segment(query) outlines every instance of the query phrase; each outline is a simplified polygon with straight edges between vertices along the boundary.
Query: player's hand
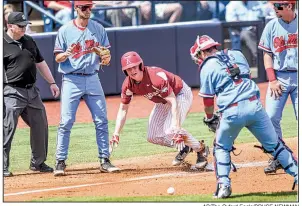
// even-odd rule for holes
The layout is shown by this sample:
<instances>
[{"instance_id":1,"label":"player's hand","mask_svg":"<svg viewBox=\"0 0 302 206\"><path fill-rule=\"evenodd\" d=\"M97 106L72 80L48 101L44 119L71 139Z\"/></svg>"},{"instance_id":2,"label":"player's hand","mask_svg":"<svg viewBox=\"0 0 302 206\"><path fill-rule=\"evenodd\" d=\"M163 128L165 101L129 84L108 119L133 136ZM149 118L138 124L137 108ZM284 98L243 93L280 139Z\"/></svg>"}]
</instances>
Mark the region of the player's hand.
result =
<instances>
[{"instance_id":1,"label":"player's hand","mask_svg":"<svg viewBox=\"0 0 302 206\"><path fill-rule=\"evenodd\" d=\"M60 95L60 91L57 85L56 84L52 84L50 85L50 89L51 91L53 96L56 98Z\"/></svg>"},{"instance_id":2,"label":"player's hand","mask_svg":"<svg viewBox=\"0 0 302 206\"><path fill-rule=\"evenodd\" d=\"M269 81L269 85L271 93L270 95L274 97L275 99L279 99L280 96L282 96L282 91L283 87L282 86L278 81L279 80L275 80L270 82Z\"/></svg>"},{"instance_id":3,"label":"player's hand","mask_svg":"<svg viewBox=\"0 0 302 206\"><path fill-rule=\"evenodd\" d=\"M185 148L184 136L180 134L177 133L173 136L171 144L172 145L179 151L180 151Z\"/></svg>"},{"instance_id":4,"label":"player's hand","mask_svg":"<svg viewBox=\"0 0 302 206\"><path fill-rule=\"evenodd\" d=\"M76 45L72 45L74 46L70 46L64 53L64 56L67 57L71 56L72 54L72 52Z\"/></svg>"},{"instance_id":5,"label":"player's hand","mask_svg":"<svg viewBox=\"0 0 302 206\"><path fill-rule=\"evenodd\" d=\"M117 147L119 143L119 135L114 134L112 137L111 141L110 139L109 149L110 155L113 151L113 148L117 148Z\"/></svg>"}]
</instances>

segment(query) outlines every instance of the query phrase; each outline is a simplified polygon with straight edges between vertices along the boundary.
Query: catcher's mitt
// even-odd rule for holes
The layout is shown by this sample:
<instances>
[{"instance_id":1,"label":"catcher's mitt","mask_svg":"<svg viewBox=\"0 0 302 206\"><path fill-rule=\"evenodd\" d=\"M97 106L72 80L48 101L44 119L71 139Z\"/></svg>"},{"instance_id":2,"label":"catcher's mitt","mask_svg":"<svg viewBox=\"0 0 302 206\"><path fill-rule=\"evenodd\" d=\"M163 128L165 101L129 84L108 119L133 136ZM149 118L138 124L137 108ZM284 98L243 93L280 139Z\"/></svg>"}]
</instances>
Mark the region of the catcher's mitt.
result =
<instances>
[{"instance_id":1,"label":"catcher's mitt","mask_svg":"<svg viewBox=\"0 0 302 206\"><path fill-rule=\"evenodd\" d=\"M110 51L109 49L105 47L102 47L98 46L100 47L95 47L92 49L94 53L95 52L99 57L100 55L101 61L101 63L99 64L106 66L108 66L110 64L111 56Z\"/></svg>"},{"instance_id":2,"label":"catcher's mitt","mask_svg":"<svg viewBox=\"0 0 302 206\"><path fill-rule=\"evenodd\" d=\"M213 117L210 119L206 119L208 118L204 117L203 121L205 125L208 125L206 126L210 129L209 130L215 133L219 123L219 116L217 114L213 114Z\"/></svg>"}]
</instances>

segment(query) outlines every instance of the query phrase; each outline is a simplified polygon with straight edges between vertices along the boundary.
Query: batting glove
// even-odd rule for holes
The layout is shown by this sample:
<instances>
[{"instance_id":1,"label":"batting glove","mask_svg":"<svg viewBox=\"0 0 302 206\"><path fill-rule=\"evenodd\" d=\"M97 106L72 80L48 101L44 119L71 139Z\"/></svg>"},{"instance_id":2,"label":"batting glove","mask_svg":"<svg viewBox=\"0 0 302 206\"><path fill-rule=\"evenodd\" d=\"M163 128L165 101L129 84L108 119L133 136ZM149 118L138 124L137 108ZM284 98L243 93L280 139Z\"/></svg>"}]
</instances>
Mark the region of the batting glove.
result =
<instances>
[{"instance_id":1,"label":"batting glove","mask_svg":"<svg viewBox=\"0 0 302 206\"><path fill-rule=\"evenodd\" d=\"M176 133L172 139L171 145L173 145L178 151L182 151L180 150L184 149L185 145L183 135L177 134Z\"/></svg>"},{"instance_id":2,"label":"batting glove","mask_svg":"<svg viewBox=\"0 0 302 206\"><path fill-rule=\"evenodd\" d=\"M109 148L109 152L112 153L113 152L113 148L117 148L117 147L119 143L119 135L113 135L111 140L110 141Z\"/></svg>"}]
</instances>

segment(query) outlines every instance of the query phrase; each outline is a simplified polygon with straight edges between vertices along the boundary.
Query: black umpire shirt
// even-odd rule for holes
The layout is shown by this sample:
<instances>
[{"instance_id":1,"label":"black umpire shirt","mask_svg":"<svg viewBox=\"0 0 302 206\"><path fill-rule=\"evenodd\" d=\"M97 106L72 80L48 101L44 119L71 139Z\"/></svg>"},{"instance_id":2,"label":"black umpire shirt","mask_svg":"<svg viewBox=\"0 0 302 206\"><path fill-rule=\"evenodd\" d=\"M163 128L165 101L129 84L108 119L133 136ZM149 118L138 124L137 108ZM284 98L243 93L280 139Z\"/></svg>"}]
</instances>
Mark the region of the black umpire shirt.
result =
<instances>
[{"instance_id":1,"label":"black umpire shirt","mask_svg":"<svg viewBox=\"0 0 302 206\"><path fill-rule=\"evenodd\" d=\"M36 78L36 67L35 63L39 63L45 60L44 59L41 54L35 42L31 36L25 35L20 39L18 41L14 40L4 32L3 51L4 76L4 82L13 86L21 87L25 88L29 85L35 84Z\"/></svg>"}]
</instances>

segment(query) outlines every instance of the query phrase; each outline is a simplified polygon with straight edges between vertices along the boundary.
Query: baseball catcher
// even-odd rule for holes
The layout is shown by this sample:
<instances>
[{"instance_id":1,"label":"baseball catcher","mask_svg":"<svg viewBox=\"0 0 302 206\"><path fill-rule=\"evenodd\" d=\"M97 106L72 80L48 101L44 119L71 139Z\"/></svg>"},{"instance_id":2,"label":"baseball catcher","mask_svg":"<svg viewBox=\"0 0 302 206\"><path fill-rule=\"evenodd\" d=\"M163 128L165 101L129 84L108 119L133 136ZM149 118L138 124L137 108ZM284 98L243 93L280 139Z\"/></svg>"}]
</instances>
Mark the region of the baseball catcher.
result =
<instances>
[{"instance_id":1,"label":"baseball catcher","mask_svg":"<svg viewBox=\"0 0 302 206\"><path fill-rule=\"evenodd\" d=\"M197 38L190 50L192 59L200 66L200 88L199 95L203 98L206 117L206 122L212 122L214 118L214 101L216 95L216 102L220 115L219 126L213 127L213 130L217 129L213 152L214 158L214 168L216 169L217 189L214 195L218 198L226 198L230 196L232 192L229 175L231 168L231 158L230 153L233 149L233 143L238 136L242 128L246 127L272 156L279 161L286 173L294 177L294 181L298 183L298 165L285 143L279 139L273 125L259 100L260 93L257 85L254 81L250 79L250 68L248 63L242 52L235 50L227 50L219 51L216 47L221 45L206 34Z\"/></svg>"},{"instance_id":2,"label":"baseball catcher","mask_svg":"<svg viewBox=\"0 0 302 206\"><path fill-rule=\"evenodd\" d=\"M94 52L99 56L101 60L100 65L105 66L109 66L111 58L110 50L108 48L100 46L96 47L93 47L93 52Z\"/></svg>"}]
</instances>

